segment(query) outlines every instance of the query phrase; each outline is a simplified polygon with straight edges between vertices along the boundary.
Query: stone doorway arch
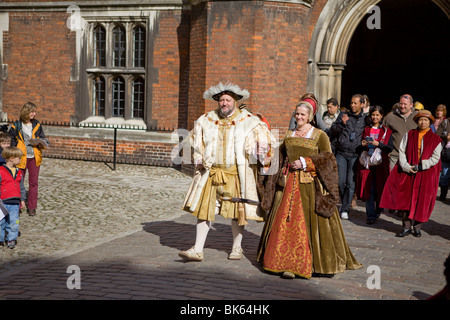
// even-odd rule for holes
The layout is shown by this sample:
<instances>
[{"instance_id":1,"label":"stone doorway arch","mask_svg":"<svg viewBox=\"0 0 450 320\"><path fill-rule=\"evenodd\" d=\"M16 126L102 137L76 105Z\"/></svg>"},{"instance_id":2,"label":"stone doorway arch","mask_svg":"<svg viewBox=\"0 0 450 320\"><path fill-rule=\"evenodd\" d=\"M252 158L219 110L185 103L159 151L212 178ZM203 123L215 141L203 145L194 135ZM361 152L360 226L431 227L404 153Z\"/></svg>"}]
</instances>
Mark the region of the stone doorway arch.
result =
<instances>
[{"instance_id":1,"label":"stone doorway arch","mask_svg":"<svg viewBox=\"0 0 450 320\"><path fill-rule=\"evenodd\" d=\"M320 112L325 111L326 100L331 97L335 97L341 103L341 95L342 73L346 66L347 51L354 32L357 27L366 16L367 13L372 14L372 6L376 5L383 0L329 0L324 7L318 19L312 35L308 55L308 63L307 92L314 92L318 98L321 106ZM450 20L450 3L446 0L429 0L436 4L446 15Z\"/></svg>"}]
</instances>

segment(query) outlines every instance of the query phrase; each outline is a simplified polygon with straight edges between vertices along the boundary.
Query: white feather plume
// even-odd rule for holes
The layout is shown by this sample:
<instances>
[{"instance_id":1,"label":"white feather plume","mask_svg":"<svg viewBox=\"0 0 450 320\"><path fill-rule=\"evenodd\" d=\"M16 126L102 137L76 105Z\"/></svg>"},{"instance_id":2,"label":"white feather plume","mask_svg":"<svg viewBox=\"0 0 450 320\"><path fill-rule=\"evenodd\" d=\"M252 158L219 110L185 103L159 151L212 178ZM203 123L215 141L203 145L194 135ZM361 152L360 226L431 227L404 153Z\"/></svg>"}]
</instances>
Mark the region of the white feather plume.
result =
<instances>
[{"instance_id":1,"label":"white feather plume","mask_svg":"<svg viewBox=\"0 0 450 320\"><path fill-rule=\"evenodd\" d=\"M228 82L224 84L221 81L220 83L214 86L212 86L207 90L204 92L203 97L205 99L214 101L213 97L218 94L225 91L229 91L234 93L239 96L242 96L242 98L237 100L243 100L248 99L250 95L249 91L245 89L241 89L238 85Z\"/></svg>"}]
</instances>

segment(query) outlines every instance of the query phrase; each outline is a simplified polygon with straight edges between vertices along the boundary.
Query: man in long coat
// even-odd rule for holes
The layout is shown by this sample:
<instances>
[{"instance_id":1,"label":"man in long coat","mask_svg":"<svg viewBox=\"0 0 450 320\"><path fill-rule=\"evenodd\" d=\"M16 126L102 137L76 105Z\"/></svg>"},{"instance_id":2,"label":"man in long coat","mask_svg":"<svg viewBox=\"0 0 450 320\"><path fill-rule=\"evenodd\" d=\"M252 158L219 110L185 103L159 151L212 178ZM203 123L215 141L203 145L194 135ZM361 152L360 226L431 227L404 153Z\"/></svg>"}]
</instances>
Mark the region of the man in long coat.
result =
<instances>
[{"instance_id":1,"label":"man in long coat","mask_svg":"<svg viewBox=\"0 0 450 320\"><path fill-rule=\"evenodd\" d=\"M241 244L244 227L248 220L263 221L264 213L259 204L257 185L258 165L269 165L272 155L272 148L276 141L265 123L245 109L240 110L237 106L237 102L249 98L249 92L234 84L228 83L224 84L220 83L204 92L203 98L218 102L218 108L203 115L196 122L191 137L191 142L194 152L193 157L197 172L185 201L184 209L197 217L195 246L187 250L179 252L179 256L188 261L203 261L203 248L212 223L217 213L232 220L233 245L229 258L236 260L242 257L242 249Z\"/></svg>"}]
</instances>

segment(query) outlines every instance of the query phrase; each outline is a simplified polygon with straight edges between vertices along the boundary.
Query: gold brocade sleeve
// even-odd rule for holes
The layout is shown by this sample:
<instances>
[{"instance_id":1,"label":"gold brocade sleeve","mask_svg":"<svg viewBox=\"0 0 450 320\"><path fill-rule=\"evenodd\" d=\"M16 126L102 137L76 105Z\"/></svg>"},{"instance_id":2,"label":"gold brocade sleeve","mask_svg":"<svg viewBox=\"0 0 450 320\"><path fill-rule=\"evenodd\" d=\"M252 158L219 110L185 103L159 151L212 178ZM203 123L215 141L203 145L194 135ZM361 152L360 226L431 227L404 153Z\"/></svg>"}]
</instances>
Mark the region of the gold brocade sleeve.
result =
<instances>
[{"instance_id":1,"label":"gold brocade sleeve","mask_svg":"<svg viewBox=\"0 0 450 320\"><path fill-rule=\"evenodd\" d=\"M310 173L310 174L314 176L316 171L316 170L315 166L311 158L304 158L304 159L306 163L306 171Z\"/></svg>"}]
</instances>

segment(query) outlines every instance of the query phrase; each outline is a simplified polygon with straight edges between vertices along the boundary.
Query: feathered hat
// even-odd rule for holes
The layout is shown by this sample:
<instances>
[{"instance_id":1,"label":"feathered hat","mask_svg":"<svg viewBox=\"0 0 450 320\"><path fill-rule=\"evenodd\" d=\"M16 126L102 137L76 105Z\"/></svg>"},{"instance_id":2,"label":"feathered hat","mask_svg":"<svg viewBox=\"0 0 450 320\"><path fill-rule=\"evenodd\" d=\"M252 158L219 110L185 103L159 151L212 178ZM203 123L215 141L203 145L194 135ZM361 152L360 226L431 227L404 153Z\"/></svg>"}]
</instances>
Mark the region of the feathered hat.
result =
<instances>
[{"instance_id":1,"label":"feathered hat","mask_svg":"<svg viewBox=\"0 0 450 320\"><path fill-rule=\"evenodd\" d=\"M248 99L251 94L245 89L241 89L238 85L228 82L224 84L221 81L218 85L212 86L204 92L203 97L204 99L214 101L218 101L222 95L227 94L233 97L236 101Z\"/></svg>"}]
</instances>

